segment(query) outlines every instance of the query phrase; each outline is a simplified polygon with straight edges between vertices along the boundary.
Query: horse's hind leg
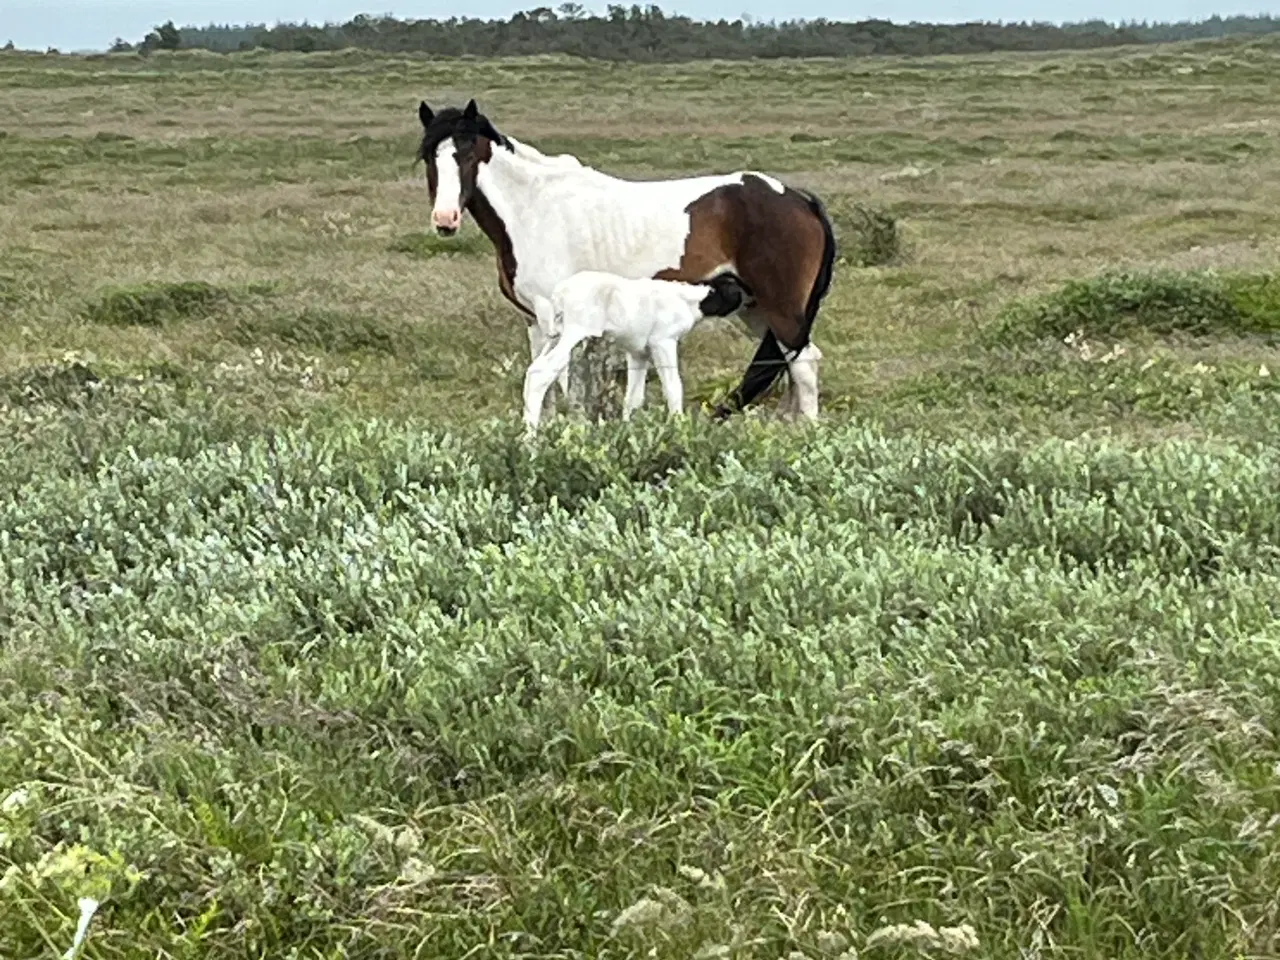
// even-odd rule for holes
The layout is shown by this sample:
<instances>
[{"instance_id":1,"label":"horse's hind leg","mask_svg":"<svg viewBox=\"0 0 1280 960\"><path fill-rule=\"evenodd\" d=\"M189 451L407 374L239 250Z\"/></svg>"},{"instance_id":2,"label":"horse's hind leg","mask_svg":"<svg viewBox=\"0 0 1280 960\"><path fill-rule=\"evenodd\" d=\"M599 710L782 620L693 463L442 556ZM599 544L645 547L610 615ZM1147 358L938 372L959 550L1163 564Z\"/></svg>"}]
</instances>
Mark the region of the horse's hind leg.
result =
<instances>
[{"instance_id":1,"label":"horse's hind leg","mask_svg":"<svg viewBox=\"0 0 1280 960\"><path fill-rule=\"evenodd\" d=\"M780 402L780 409L786 416L791 417L798 415L807 419L817 419L819 404L818 373L818 362L822 357L821 350L811 341L793 358L788 361L789 379L787 388Z\"/></svg>"},{"instance_id":2,"label":"horse's hind leg","mask_svg":"<svg viewBox=\"0 0 1280 960\"><path fill-rule=\"evenodd\" d=\"M769 195L765 182L752 179L747 186L760 201L760 206L744 210L739 242L734 256L737 272L752 295L753 304L742 314L762 340L733 399L739 411L765 392L783 370L791 368L791 388L796 394L786 402L795 405L805 419L817 417L818 375L811 356L804 355L821 300L826 293L835 256L834 239L819 201L805 194L788 192L784 198Z\"/></svg>"},{"instance_id":3,"label":"horse's hind leg","mask_svg":"<svg viewBox=\"0 0 1280 960\"><path fill-rule=\"evenodd\" d=\"M748 329L761 339L754 356L728 403L718 409L717 416L722 418L753 403L768 390L784 371L791 371L780 402L780 413L797 412L808 418L817 417L818 378L816 363L807 361L806 351L817 346L808 345L796 356L780 342L777 331L781 330L792 336L804 327L803 311L799 309L777 309L761 299L740 314Z\"/></svg>"},{"instance_id":4,"label":"horse's hind leg","mask_svg":"<svg viewBox=\"0 0 1280 960\"><path fill-rule=\"evenodd\" d=\"M750 306L741 315L761 341L734 398L740 411L766 392L782 372L789 371L781 405L808 420L818 416L818 360L822 354L809 340L819 300L827 282L824 277L833 254L832 244L817 220L806 212L801 219L780 224L781 232L771 245L761 245L759 234L749 235L737 258L739 272L754 298ZM786 243L780 248L777 243L785 237Z\"/></svg>"}]
</instances>

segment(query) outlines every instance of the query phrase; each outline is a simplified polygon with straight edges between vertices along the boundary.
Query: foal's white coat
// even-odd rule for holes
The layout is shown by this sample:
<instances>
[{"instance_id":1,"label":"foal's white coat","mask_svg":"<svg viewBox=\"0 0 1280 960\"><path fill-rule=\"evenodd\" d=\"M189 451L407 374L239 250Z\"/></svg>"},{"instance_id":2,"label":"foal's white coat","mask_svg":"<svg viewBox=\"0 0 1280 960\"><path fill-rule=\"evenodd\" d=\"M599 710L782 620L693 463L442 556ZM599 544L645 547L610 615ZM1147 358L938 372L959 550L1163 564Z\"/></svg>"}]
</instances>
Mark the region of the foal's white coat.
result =
<instances>
[{"instance_id":1,"label":"foal's white coat","mask_svg":"<svg viewBox=\"0 0 1280 960\"><path fill-rule=\"evenodd\" d=\"M649 362L656 366L669 412L675 415L683 411L683 390L678 368L678 343L704 316L699 306L713 290L707 285L649 279L633 279L597 271L581 271L557 283L549 298L540 299L536 321L546 344L527 369L524 387L524 414L529 433L538 430L545 393L567 368L573 348L584 339L609 335L628 356L627 381L622 416L625 421L643 404Z\"/></svg>"},{"instance_id":2,"label":"foal's white coat","mask_svg":"<svg viewBox=\"0 0 1280 960\"><path fill-rule=\"evenodd\" d=\"M480 165L476 185L503 221L517 261L514 294L534 314L545 311L557 283L582 271L601 271L637 281L680 265L692 220L686 208L694 201L722 185L741 184L747 172L651 181L619 179L583 164L569 154L552 157L508 136L512 150L495 144L490 161ZM436 150L438 183L432 218L435 224L456 228L461 220L461 183L453 140L445 139ZM818 416L817 352L812 343L787 361L795 397L793 405L806 417ZM531 357L539 357L546 342L540 323L528 325ZM758 339L764 336L768 326L745 310L743 319ZM753 172L781 195L786 186L770 176ZM727 262L707 275L737 270L736 264ZM567 386L567 368L559 379L562 391Z\"/></svg>"}]
</instances>

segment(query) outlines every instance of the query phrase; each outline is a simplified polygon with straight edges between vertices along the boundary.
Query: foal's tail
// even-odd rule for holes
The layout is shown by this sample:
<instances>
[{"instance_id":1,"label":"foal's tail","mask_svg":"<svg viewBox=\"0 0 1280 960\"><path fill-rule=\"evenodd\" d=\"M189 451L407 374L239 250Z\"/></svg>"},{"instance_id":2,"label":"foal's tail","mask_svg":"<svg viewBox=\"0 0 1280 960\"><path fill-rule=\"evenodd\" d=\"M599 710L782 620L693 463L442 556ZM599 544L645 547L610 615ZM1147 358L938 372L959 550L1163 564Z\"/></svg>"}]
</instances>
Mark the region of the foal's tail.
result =
<instances>
[{"instance_id":1,"label":"foal's tail","mask_svg":"<svg viewBox=\"0 0 1280 960\"><path fill-rule=\"evenodd\" d=\"M715 412L716 419L722 419L745 408L767 390L786 369L787 362L781 345L772 329L768 329L743 376L742 382L731 398L730 405L720 405ZM806 304L804 321L797 352L809 344L811 331L819 309L831 285L837 253L837 246L831 221L823 203L817 196L807 191L796 189L820 224L824 235L824 248L819 270Z\"/></svg>"}]
</instances>

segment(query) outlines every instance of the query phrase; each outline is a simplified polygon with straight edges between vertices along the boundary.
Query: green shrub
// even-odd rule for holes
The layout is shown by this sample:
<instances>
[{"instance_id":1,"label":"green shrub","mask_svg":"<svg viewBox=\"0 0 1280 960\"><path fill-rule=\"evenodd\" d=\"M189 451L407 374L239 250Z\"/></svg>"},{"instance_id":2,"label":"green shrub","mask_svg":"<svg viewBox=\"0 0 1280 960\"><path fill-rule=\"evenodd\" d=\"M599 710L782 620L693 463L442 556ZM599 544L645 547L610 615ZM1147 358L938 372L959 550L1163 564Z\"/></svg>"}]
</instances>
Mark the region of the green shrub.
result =
<instances>
[{"instance_id":1,"label":"green shrub","mask_svg":"<svg viewBox=\"0 0 1280 960\"><path fill-rule=\"evenodd\" d=\"M1259 376L1259 365L1237 361L1208 365L1170 359L1120 357L1108 362L1088 362L1051 355L1034 355L1017 358L984 358L952 366L897 385L891 393L891 402L919 404L929 409L980 406L1020 411L1029 416L1045 411L1076 411L1083 414L1143 414L1171 422L1191 420L1242 392L1280 402L1280 377Z\"/></svg>"},{"instance_id":2,"label":"green shrub","mask_svg":"<svg viewBox=\"0 0 1280 960\"><path fill-rule=\"evenodd\" d=\"M46 302L50 299L46 276L39 269L33 268L23 261L21 254L15 254L3 265L21 268L21 273L0 273L0 307L21 307L41 302ZM0 323L7 318L0 312Z\"/></svg>"},{"instance_id":3,"label":"green shrub","mask_svg":"<svg viewBox=\"0 0 1280 960\"><path fill-rule=\"evenodd\" d=\"M1280 332L1280 274L1229 276L1226 281L1229 296L1242 317L1246 319L1249 331Z\"/></svg>"},{"instance_id":4,"label":"green shrub","mask_svg":"<svg viewBox=\"0 0 1280 960\"><path fill-rule=\"evenodd\" d=\"M83 403L95 390L101 387L103 381L89 366L77 361L66 365L54 364L39 365L0 375L0 398L16 405L30 405L38 403L48 403L73 406Z\"/></svg>"},{"instance_id":5,"label":"green shrub","mask_svg":"<svg viewBox=\"0 0 1280 960\"><path fill-rule=\"evenodd\" d=\"M1274 277L1222 277L1209 273L1156 272L1152 273L1117 272L1071 281L1045 295L1015 302L1003 311L986 335L987 342L1009 344L1048 338L1060 340L1075 332L1094 338L1119 338L1142 332L1158 335L1183 334L1198 336L1280 332L1280 282Z\"/></svg>"},{"instance_id":6,"label":"green shrub","mask_svg":"<svg viewBox=\"0 0 1280 960\"><path fill-rule=\"evenodd\" d=\"M232 337L239 343L247 346L258 345L272 340L298 348L339 353L369 352L389 355L404 347L398 343L395 328L382 319L368 315L308 307L296 313L245 316L236 320Z\"/></svg>"},{"instance_id":7,"label":"green shrub","mask_svg":"<svg viewBox=\"0 0 1280 960\"><path fill-rule=\"evenodd\" d=\"M12 276L0 274L0 304L13 305L21 303L21 290L22 286L18 279Z\"/></svg>"},{"instance_id":8,"label":"green shrub","mask_svg":"<svg viewBox=\"0 0 1280 960\"><path fill-rule=\"evenodd\" d=\"M229 290L201 281L183 282L159 283L109 289L86 307L85 316L90 322L119 326L159 326L179 320L208 317L225 308L232 300Z\"/></svg>"},{"instance_id":9,"label":"green shrub","mask_svg":"<svg viewBox=\"0 0 1280 960\"><path fill-rule=\"evenodd\" d=\"M854 264L865 267L890 265L901 261L903 254L901 235L897 219L887 212L855 204L848 214L839 218L843 229L842 247L845 257Z\"/></svg>"}]
</instances>

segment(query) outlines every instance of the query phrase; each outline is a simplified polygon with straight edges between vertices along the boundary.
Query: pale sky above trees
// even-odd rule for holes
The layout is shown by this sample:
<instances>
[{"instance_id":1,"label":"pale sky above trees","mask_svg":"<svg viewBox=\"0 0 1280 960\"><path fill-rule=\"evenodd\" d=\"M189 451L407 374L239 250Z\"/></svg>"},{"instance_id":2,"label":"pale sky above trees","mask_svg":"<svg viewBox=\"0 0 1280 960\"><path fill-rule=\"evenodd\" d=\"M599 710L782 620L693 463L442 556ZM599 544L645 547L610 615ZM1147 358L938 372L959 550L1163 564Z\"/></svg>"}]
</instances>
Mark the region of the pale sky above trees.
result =
<instances>
[{"instance_id":1,"label":"pale sky above trees","mask_svg":"<svg viewBox=\"0 0 1280 960\"><path fill-rule=\"evenodd\" d=\"M136 44L154 26L171 18L177 25L219 23L273 23L277 21L345 21L358 14L443 18L455 15L502 17L540 5L537 1L487 0L385 0L385 6L366 6L346 0L0 0L0 44L11 39L18 47L43 50L51 46L62 50L105 49L116 36ZM747 14L759 20L813 18L855 20L878 18L903 23L914 20L936 22L1037 20L1056 22L1092 19L1172 21L1197 20L1213 15L1256 14L1280 11L1280 7L1249 4L1223 7L1210 0L917 0L682 0L678 3L657 3L666 13L678 13L700 19L733 19ZM590 12L604 12L605 2L583 4Z\"/></svg>"}]
</instances>

